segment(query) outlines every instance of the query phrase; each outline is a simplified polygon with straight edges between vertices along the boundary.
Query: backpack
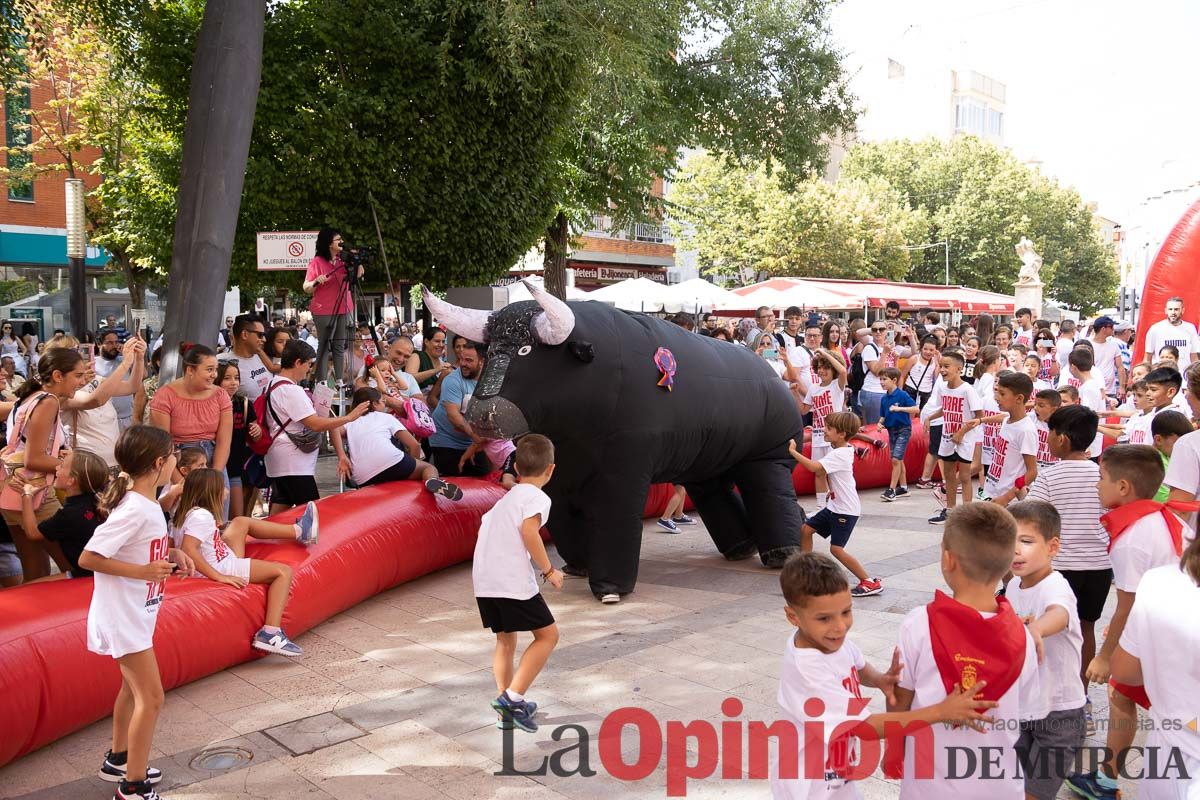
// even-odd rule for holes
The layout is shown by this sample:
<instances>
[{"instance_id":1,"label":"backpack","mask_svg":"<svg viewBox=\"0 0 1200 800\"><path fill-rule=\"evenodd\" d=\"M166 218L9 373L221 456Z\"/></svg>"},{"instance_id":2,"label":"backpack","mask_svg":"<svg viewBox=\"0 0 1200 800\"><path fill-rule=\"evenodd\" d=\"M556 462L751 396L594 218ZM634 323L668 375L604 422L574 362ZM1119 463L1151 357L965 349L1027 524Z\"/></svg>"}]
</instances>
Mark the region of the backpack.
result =
<instances>
[{"instance_id":1,"label":"backpack","mask_svg":"<svg viewBox=\"0 0 1200 800\"><path fill-rule=\"evenodd\" d=\"M856 393L861 390L865 380L865 373L861 352L851 358L849 374L847 382L847 387Z\"/></svg>"},{"instance_id":2,"label":"backpack","mask_svg":"<svg viewBox=\"0 0 1200 800\"><path fill-rule=\"evenodd\" d=\"M275 438L279 436L290 421L279 426L279 430L272 436L269 431L269 426L265 423L269 412L279 425L278 417L269 409L269 396L277 384L273 382L253 402L254 411L263 433L256 441L247 437L247 444L252 455L265 456L269 450Z\"/></svg>"},{"instance_id":3,"label":"backpack","mask_svg":"<svg viewBox=\"0 0 1200 800\"><path fill-rule=\"evenodd\" d=\"M396 415L408 432L418 439L426 439L433 435L437 429L427 404L419 397L408 397L403 400L403 411Z\"/></svg>"}]
</instances>

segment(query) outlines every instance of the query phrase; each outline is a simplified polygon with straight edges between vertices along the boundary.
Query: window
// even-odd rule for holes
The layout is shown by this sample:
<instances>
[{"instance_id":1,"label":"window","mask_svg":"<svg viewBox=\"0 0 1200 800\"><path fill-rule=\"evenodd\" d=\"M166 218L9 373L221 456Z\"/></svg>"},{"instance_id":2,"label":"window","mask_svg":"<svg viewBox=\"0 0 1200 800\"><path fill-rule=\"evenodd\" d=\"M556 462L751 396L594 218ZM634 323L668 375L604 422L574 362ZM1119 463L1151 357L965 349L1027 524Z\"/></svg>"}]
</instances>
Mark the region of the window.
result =
<instances>
[{"instance_id":1,"label":"window","mask_svg":"<svg viewBox=\"0 0 1200 800\"><path fill-rule=\"evenodd\" d=\"M30 144L31 130L23 124L27 121L30 105L30 95L28 87L20 89L9 91L5 99L5 142L8 149L7 163L10 173L18 172L28 166L31 160L30 154L23 152L14 152L13 148L20 148ZM8 196L10 200L33 201L33 184L31 180L12 177L8 182Z\"/></svg>"}]
</instances>

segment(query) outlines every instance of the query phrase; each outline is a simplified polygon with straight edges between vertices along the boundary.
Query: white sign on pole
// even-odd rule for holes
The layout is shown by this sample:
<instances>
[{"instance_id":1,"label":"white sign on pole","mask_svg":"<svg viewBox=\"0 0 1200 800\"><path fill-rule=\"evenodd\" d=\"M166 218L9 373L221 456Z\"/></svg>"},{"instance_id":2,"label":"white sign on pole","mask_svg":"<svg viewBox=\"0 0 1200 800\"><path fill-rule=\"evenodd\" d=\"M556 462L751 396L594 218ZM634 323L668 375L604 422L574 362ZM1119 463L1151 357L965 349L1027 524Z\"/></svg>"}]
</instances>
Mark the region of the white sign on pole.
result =
<instances>
[{"instance_id":1,"label":"white sign on pole","mask_svg":"<svg viewBox=\"0 0 1200 800\"><path fill-rule=\"evenodd\" d=\"M258 271L291 270L304 270L315 255L315 246L318 231L283 231L281 232L258 232L256 237L257 267Z\"/></svg>"}]
</instances>

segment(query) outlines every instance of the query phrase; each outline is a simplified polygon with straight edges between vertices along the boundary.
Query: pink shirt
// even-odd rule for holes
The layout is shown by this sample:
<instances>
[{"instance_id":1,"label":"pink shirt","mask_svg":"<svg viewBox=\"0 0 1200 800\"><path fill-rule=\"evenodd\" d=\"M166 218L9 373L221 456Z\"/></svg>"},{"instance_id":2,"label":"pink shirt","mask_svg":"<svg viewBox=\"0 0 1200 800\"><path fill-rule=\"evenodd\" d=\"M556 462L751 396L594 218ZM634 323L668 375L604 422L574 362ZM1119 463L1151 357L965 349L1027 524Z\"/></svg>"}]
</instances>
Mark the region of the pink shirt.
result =
<instances>
[{"instance_id":1,"label":"pink shirt","mask_svg":"<svg viewBox=\"0 0 1200 800\"><path fill-rule=\"evenodd\" d=\"M330 276L325 283L316 286L309 307L311 314L325 316L351 313L353 307L348 285L344 278L343 264L340 260L333 263L320 256L315 256L308 265L304 282L312 282L324 275Z\"/></svg>"},{"instance_id":2,"label":"pink shirt","mask_svg":"<svg viewBox=\"0 0 1200 800\"><path fill-rule=\"evenodd\" d=\"M202 441L215 441L222 412L233 410L229 395L217 386L205 399L190 399L179 396L172 384L159 388L150 402L150 409L167 415L170 421L170 433L175 444L192 443Z\"/></svg>"}]
</instances>

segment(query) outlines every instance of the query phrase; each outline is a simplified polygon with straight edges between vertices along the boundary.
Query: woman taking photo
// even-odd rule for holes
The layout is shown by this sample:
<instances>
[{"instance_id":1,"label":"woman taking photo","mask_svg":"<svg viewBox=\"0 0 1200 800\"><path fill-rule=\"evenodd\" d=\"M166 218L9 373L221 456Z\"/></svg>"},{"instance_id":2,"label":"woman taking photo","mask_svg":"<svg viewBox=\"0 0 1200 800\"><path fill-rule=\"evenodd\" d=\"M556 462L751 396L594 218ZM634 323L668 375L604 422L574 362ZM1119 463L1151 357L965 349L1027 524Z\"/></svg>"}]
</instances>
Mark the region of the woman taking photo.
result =
<instances>
[{"instance_id":1,"label":"woman taking photo","mask_svg":"<svg viewBox=\"0 0 1200 800\"><path fill-rule=\"evenodd\" d=\"M453 371L453 367L445 362L446 344L446 334L443 330L435 328L423 340L421 349L410 356L405 368L407 372L416 378L420 387L424 390L428 390L445 374Z\"/></svg>"},{"instance_id":2,"label":"woman taking photo","mask_svg":"<svg viewBox=\"0 0 1200 800\"><path fill-rule=\"evenodd\" d=\"M317 368L315 380L325 381L328 371L328 355L332 353L334 374L339 381L345 372L345 357L349 336L349 321L353 311L349 277L340 256L343 244L341 233L334 228L323 228L318 235L315 248L316 256L309 262L302 290L313 297L310 308L318 335ZM357 269L357 277L362 278L363 270L361 266Z\"/></svg>"},{"instance_id":3,"label":"woman taking photo","mask_svg":"<svg viewBox=\"0 0 1200 800\"><path fill-rule=\"evenodd\" d=\"M200 447L208 455L211 468L224 474L229 459L233 426L232 403L227 392L215 384L218 366L215 352L205 345L185 343L181 348L183 376L157 389L149 406L152 425L169 432L176 447Z\"/></svg>"},{"instance_id":4,"label":"woman taking photo","mask_svg":"<svg viewBox=\"0 0 1200 800\"><path fill-rule=\"evenodd\" d=\"M284 347L280 369L267 388L265 419L258 421L272 439L264 461L272 486L270 514L320 499L315 477L320 433L334 430L362 416L368 409L368 403L361 403L343 418L318 416L309 396L298 384L309 376L316 362L316 354L308 344L293 339Z\"/></svg>"}]
</instances>

